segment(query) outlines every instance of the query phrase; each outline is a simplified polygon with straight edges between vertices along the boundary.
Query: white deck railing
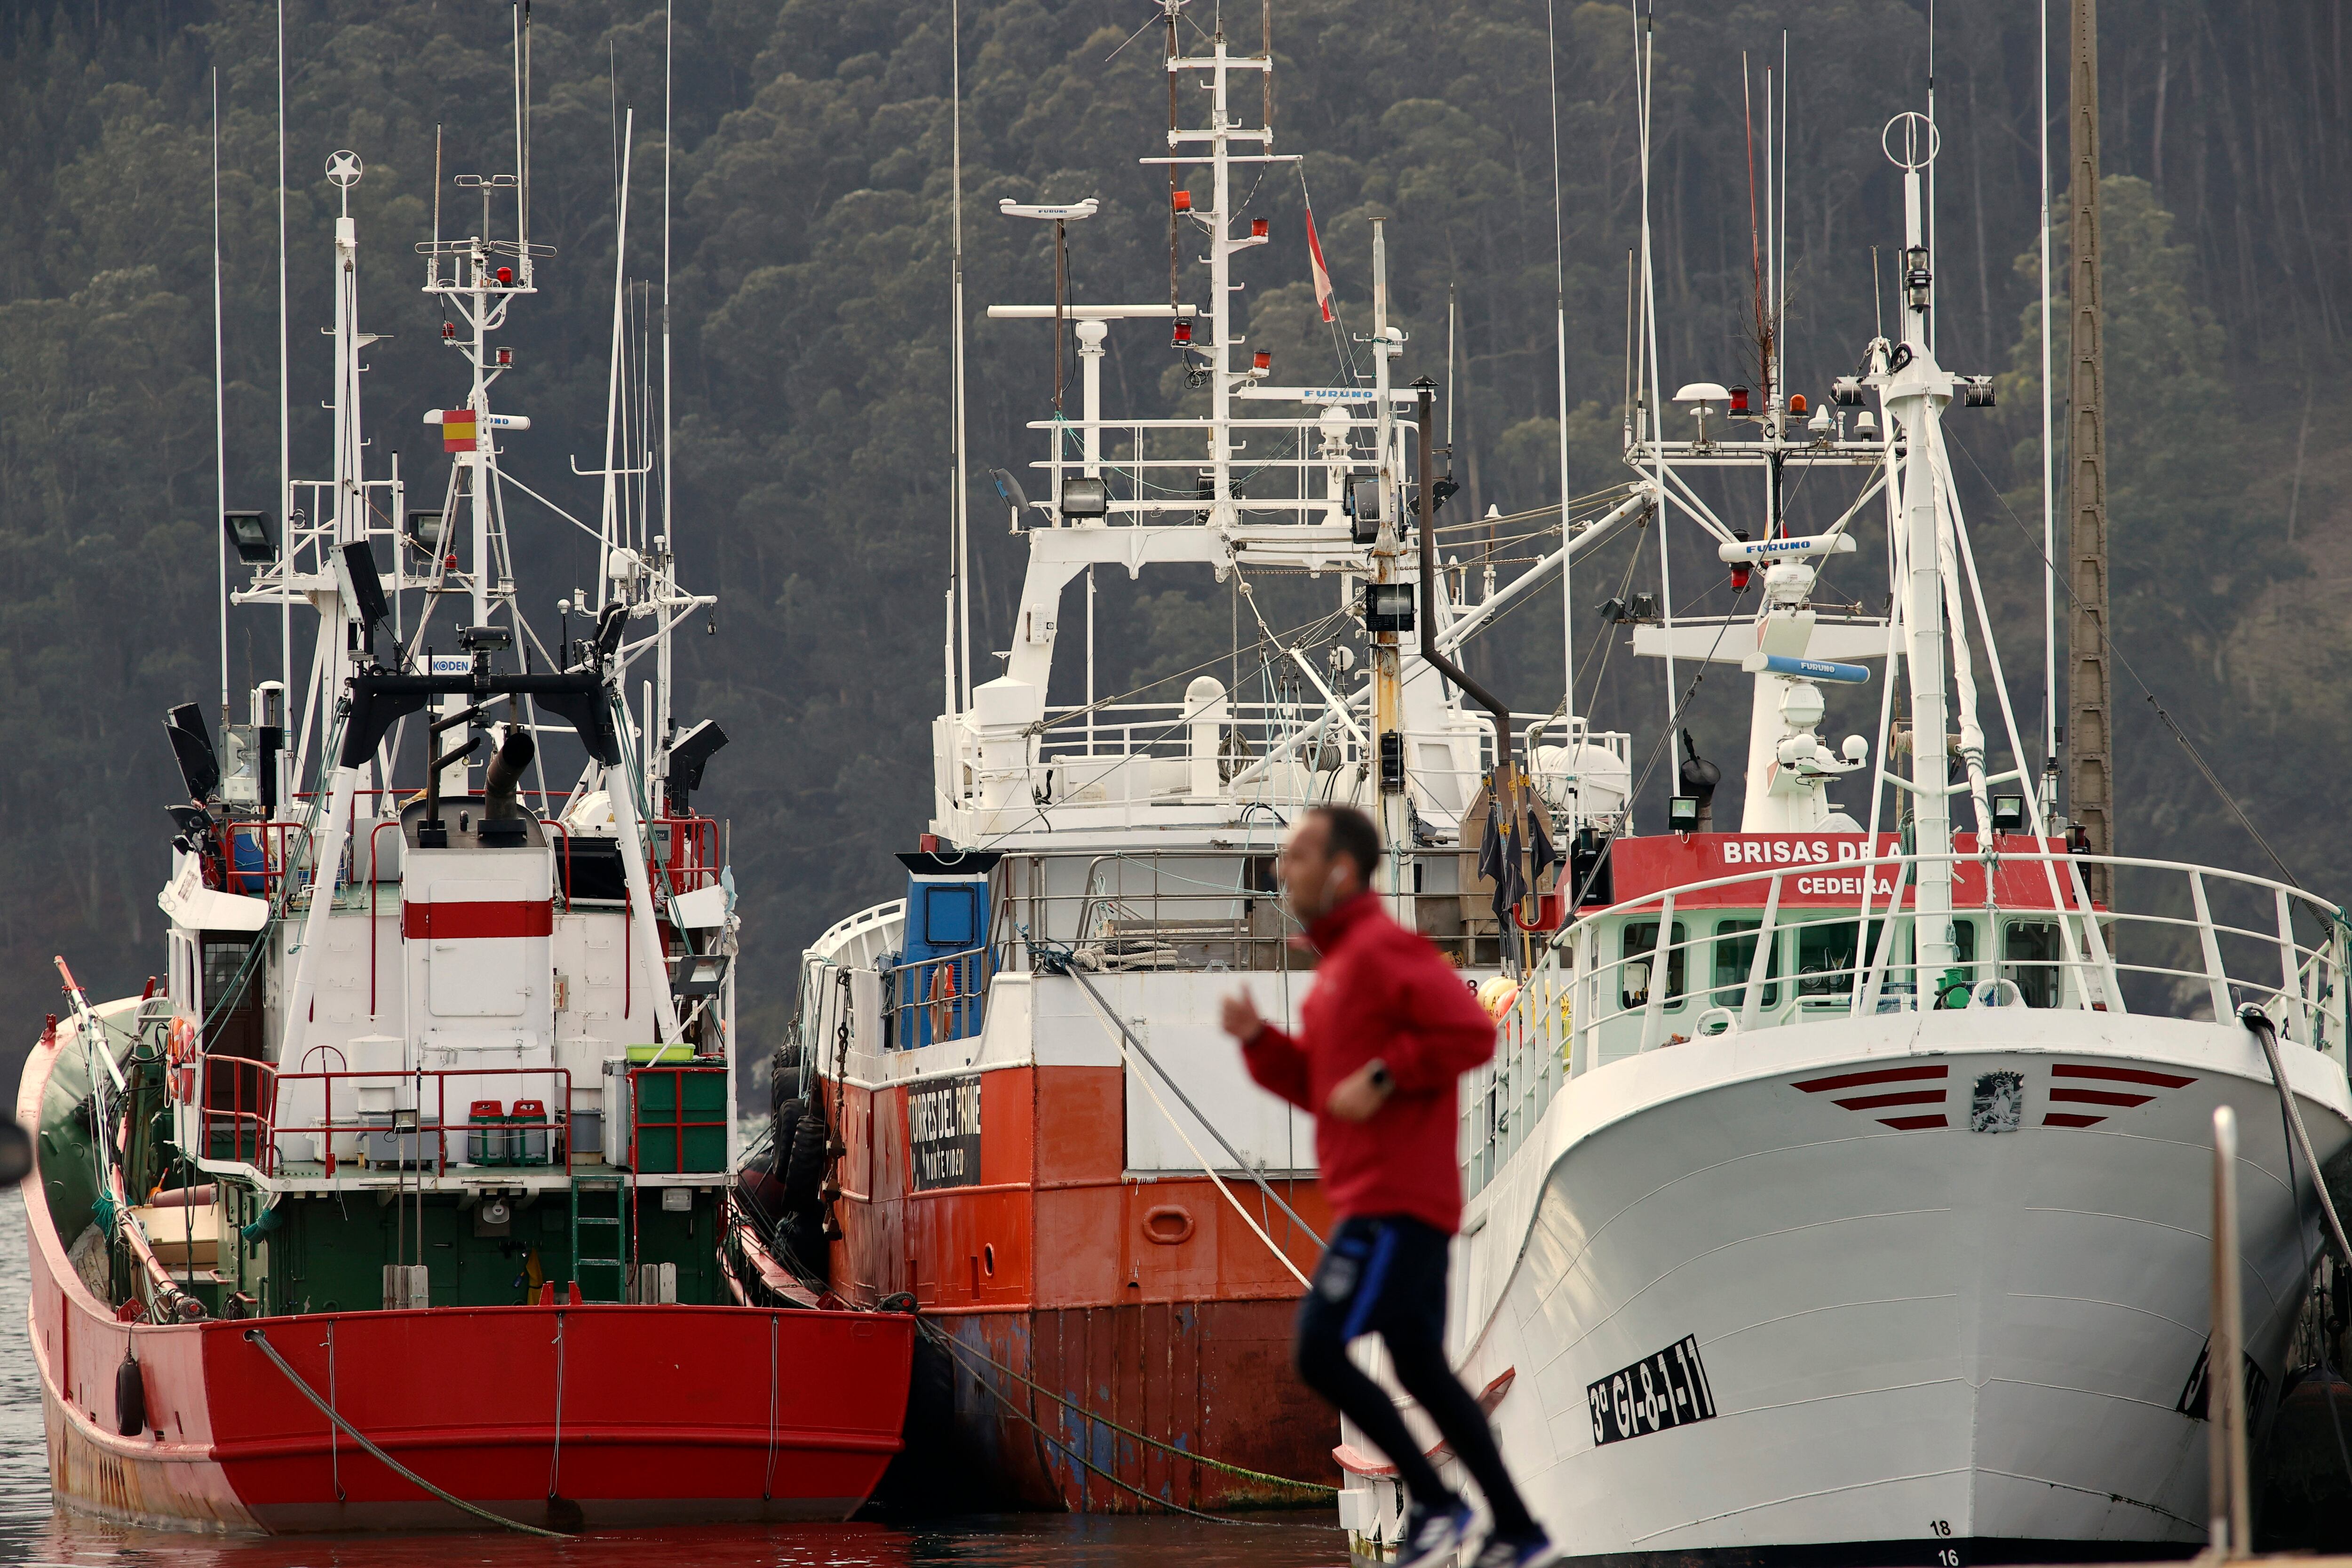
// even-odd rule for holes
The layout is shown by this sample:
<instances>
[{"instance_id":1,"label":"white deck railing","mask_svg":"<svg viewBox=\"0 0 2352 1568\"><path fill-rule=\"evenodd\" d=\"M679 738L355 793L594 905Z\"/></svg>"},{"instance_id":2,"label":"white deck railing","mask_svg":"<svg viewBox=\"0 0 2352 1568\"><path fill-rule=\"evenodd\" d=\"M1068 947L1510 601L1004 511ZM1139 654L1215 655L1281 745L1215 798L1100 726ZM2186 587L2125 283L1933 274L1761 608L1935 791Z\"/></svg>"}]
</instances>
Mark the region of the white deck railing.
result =
<instances>
[{"instance_id":1,"label":"white deck railing","mask_svg":"<svg viewBox=\"0 0 2352 1568\"><path fill-rule=\"evenodd\" d=\"M2263 1005L2285 1037L2345 1061L2347 920L2340 907L2282 882L2211 868L2133 858L2041 853L1894 856L1736 872L1645 894L1585 915L1554 936L1501 1021L1496 1060L1475 1076L1465 1097L1460 1148L1468 1191L1483 1188L1568 1079L1603 1063L1695 1038L1917 1008L1923 990L1910 948L1914 916L1903 900L1920 863L1985 868L1983 900L1952 910L1955 922L1982 923L1983 945L1926 984L1928 1006L2018 1005L2127 1012L2126 977L2144 994L2158 992L2170 1016L2230 1018L2242 1001ZM1787 911L1781 897L1789 878L1855 873L1874 889L1882 868L1894 873L1885 898ZM2095 907L2082 878L2086 863L2132 873L2141 909ZM2040 867L2046 901L2000 903L1993 867ZM1695 896L1729 888L1758 889L1756 904L1693 903ZM2005 940L2021 927L2057 951L2012 956ZM1808 931L1820 963L1808 971L1786 960L1805 951ZM1721 972L1724 944L1732 944L1733 973ZM2165 908L2166 882L2183 895Z\"/></svg>"}]
</instances>

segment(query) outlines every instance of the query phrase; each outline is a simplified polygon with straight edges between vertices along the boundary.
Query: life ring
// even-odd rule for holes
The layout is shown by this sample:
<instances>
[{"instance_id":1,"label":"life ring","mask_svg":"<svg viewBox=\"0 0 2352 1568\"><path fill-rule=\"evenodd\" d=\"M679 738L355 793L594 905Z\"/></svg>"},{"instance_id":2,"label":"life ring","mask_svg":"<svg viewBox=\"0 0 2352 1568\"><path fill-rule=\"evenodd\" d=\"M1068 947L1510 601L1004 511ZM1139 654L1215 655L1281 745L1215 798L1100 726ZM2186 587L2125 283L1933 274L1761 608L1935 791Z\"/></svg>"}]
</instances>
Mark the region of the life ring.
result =
<instances>
[{"instance_id":1,"label":"life ring","mask_svg":"<svg viewBox=\"0 0 2352 1568\"><path fill-rule=\"evenodd\" d=\"M927 999L929 1005L929 1032L926 1044L937 1044L947 1037L950 1012L958 998L958 988L955 976L955 962L951 958L934 964Z\"/></svg>"},{"instance_id":2,"label":"life ring","mask_svg":"<svg viewBox=\"0 0 2352 1568\"><path fill-rule=\"evenodd\" d=\"M196 1081L199 1056L196 1027L193 1019L184 1016L173 1018L166 1030L166 1086L168 1099L180 1103L194 1103L197 1097Z\"/></svg>"}]
</instances>

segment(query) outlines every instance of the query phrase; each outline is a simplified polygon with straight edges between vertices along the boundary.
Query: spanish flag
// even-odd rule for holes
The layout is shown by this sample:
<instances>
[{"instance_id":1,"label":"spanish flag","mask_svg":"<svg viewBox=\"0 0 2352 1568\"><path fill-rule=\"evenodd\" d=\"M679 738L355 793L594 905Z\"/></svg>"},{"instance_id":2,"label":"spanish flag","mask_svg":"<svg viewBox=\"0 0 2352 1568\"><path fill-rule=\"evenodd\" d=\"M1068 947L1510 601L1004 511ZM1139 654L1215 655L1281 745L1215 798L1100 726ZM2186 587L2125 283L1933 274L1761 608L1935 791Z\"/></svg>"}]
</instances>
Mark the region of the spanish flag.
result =
<instances>
[{"instance_id":1,"label":"spanish flag","mask_svg":"<svg viewBox=\"0 0 2352 1568\"><path fill-rule=\"evenodd\" d=\"M1307 249L1315 291L1323 320L1327 324L1335 321L1332 306L1333 288L1319 243L1310 206L1307 210L1306 219Z\"/></svg>"},{"instance_id":2,"label":"spanish flag","mask_svg":"<svg viewBox=\"0 0 2352 1568\"><path fill-rule=\"evenodd\" d=\"M442 415L445 451L450 453L471 452L477 450L477 412L469 408L444 410Z\"/></svg>"}]
</instances>

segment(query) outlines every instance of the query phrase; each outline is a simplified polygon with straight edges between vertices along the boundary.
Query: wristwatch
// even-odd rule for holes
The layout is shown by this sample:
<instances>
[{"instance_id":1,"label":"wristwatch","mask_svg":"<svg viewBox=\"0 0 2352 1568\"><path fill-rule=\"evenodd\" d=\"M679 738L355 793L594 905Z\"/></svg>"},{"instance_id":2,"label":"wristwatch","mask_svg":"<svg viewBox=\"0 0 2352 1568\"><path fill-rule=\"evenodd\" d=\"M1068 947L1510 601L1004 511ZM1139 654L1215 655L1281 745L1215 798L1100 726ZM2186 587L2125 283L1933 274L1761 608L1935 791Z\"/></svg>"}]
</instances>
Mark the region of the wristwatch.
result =
<instances>
[{"instance_id":1,"label":"wristwatch","mask_svg":"<svg viewBox=\"0 0 2352 1568\"><path fill-rule=\"evenodd\" d=\"M1392 1092L1395 1087L1393 1078L1383 1059L1375 1058L1369 1065L1369 1082L1384 1096Z\"/></svg>"}]
</instances>

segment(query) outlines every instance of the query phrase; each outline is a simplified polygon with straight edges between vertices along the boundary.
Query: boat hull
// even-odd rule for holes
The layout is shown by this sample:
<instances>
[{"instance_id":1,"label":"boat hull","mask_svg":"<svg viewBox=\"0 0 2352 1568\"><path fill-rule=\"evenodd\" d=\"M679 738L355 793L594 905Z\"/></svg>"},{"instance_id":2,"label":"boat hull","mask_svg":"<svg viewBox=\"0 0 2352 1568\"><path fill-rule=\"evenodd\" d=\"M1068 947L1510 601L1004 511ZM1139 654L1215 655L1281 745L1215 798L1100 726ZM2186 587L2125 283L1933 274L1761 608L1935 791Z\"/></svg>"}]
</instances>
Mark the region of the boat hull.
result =
<instances>
[{"instance_id":1,"label":"boat hull","mask_svg":"<svg viewBox=\"0 0 2352 1568\"><path fill-rule=\"evenodd\" d=\"M1159 1511L1163 1501L1200 1510L1327 1504L1338 1475L1331 1458L1335 1415L1297 1381L1289 1355L1298 1283L1205 1176L1141 1178L1123 1166L1122 1081L1117 1068L1022 1066L983 1073L978 1087L987 1126L972 1185L919 1190L908 1154L907 1088L849 1084L843 1095L846 1180L830 1264L834 1289L867 1303L903 1290L915 1297L929 1329L910 1409L906 1493L912 1500L1082 1511ZM1312 1182L1277 1179L1276 1188L1310 1225L1331 1223ZM1302 1270L1313 1268L1314 1244L1273 1212L1267 1221ZM1308 1486L1289 1488L1192 1460L1192 1454Z\"/></svg>"},{"instance_id":2,"label":"boat hull","mask_svg":"<svg viewBox=\"0 0 2352 1568\"><path fill-rule=\"evenodd\" d=\"M934 1479L954 1479L991 1505L1077 1512L1158 1512L1162 1500L1202 1510L1328 1504L1328 1492L1281 1486L1193 1460L1200 1454L1270 1476L1332 1484L1333 1414L1297 1384L1288 1362L1295 1302L1265 1300L1207 1300L931 1319L956 1344L926 1346L910 1432L909 1467ZM925 1422L927 1392L947 1422ZM1168 1447L1136 1440L1138 1432Z\"/></svg>"},{"instance_id":3,"label":"boat hull","mask_svg":"<svg viewBox=\"0 0 2352 1568\"><path fill-rule=\"evenodd\" d=\"M1933 1564L2188 1554L2205 1540L2206 1425L2198 1414L2208 1318L2211 1110L2231 1103L2242 1126L2242 1272L2253 1382L2274 1393L2320 1237L2309 1172L2298 1171L2299 1224L2275 1094L2255 1042L2235 1026L2003 1009L1826 1024L1678 1046L1612 1064L1573 1080L1476 1203L1458 1250L1465 1379L1476 1387L1509 1376L1496 1426L1531 1505L1571 1558L1625 1564L1864 1562ZM2289 1069L2323 1163L2352 1141L2342 1067L2294 1047ZM1394 1482L1359 1475L1343 1510L1360 1555L1392 1527Z\"/></svg>"},{"instance_id":4,"label":"boat hull","mask_svg":"<svg viewBox=\"0 0 2352 1568\"><path fill-rule=\"evenodd\" d=\"M577 1305L349 1312L166 1325L121 1323L71 1268L37 1174L24 1188L31 1253L28 1328L41 1379L53 1489L60 1503L85 1511L165 1528L274 1531L486 1528L487 1522L433 1497L358 1447L262 1351L264 1338L307 1385L394 1460L435 1485L507 1519L558 1530L627 1523L844 1518L863 1503L900 1447L914 1328L908 1315L694 1306ZM147 1421L137 1436L121 1436L117 1373L127 1356L137 1360ZM44 1044L27 1064L19 1115L37 1116L55 1048Z\"/></svg>"}]
</instances>

